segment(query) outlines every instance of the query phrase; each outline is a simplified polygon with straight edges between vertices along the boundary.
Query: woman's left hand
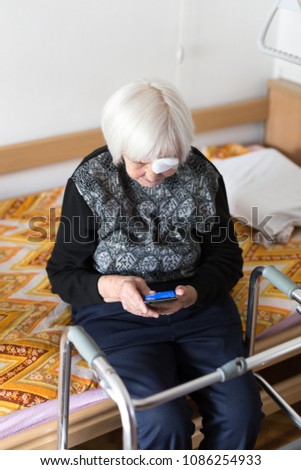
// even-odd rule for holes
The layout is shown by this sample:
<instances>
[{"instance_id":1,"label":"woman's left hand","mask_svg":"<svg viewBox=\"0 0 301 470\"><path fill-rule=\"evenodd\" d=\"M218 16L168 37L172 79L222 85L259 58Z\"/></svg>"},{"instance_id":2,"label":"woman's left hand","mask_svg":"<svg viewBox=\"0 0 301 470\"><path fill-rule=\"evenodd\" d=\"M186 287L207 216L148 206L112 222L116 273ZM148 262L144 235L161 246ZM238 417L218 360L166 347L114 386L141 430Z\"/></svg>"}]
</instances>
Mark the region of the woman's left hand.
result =
<instances>
[{"instance_id":1,"label":"woman's left hand","mask_svg":"<svg viewBox=\"0 0 301 470\"><path fill-rule=\"evenodd\" d=\"M159 304L152 306L152 309L159 313L161 315L169 315L175 313L181 309L190 307L192 305L197 301L198 294L195 288L189 285L178 285L175 290L177 296L177 300L169 302L163 302Z\"/></svg>"}]
</instances>

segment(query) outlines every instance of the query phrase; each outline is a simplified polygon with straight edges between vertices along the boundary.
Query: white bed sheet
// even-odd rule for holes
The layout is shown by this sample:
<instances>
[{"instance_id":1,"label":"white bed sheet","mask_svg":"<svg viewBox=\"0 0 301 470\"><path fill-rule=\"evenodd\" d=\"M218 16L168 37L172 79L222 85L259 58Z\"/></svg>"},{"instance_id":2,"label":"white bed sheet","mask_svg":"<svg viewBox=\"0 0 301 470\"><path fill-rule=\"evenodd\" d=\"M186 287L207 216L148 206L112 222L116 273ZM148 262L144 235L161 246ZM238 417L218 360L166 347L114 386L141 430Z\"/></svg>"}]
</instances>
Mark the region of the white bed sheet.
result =
<instances>
[{"instance_id":1,"label":"white bed sheet","mask_svg":"<svg viewBox=\"0 0 301 470\"><path fill-rule=\"evenodd\" d=\"M231 214L259 231L258 241L266 245L272 242L285 243L289 240L294 228L301 225L301 168L276 149L266 148L242 155L225 159L212 159L212 162L223 176L225 182Z\"/></svg>"}]
</instances>

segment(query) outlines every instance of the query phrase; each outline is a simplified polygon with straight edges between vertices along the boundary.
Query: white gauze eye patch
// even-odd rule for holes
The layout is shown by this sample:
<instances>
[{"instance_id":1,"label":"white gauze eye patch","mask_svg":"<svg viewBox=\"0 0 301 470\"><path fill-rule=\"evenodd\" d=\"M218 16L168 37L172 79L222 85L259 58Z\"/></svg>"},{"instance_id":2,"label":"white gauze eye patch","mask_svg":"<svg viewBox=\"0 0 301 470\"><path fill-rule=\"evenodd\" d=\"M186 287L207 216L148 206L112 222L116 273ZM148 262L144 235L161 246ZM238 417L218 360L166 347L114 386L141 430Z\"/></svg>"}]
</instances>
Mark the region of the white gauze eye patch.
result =
<instances>
[{"instance_id":1,"label":"white gauze eye patch","mask_svg":"<svg viewBox=\"0 0 301 470\"><path fill-rule=\"evenodd\" d=\"M177 158L171 157L169 158L163 158L155 160L152 164L152 171L157 174L165 172L179 165L179 161Z\"/></svg>"}]
</instances>

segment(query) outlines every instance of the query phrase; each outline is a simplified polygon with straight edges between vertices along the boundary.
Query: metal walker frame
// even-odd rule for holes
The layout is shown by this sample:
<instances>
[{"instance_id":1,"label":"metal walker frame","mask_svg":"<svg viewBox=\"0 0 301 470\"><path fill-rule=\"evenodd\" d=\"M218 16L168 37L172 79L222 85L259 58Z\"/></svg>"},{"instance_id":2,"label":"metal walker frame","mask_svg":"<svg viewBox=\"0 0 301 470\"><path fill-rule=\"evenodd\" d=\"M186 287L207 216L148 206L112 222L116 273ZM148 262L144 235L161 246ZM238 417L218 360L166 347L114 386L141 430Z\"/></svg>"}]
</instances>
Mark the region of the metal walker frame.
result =
<instances>
[{"instance_id":1,"label":"metal walker frame","mask_svg":"<svg viewBox=\"0 0 301 470\"><path fill-rule=\"evenodd\" d=\"M301 338L293 339L254 355L254 348L259 292L259 282L261 277L266 279L292 299L298 302L297 310L301 315L301 288L273 266L259 266L253 270L250 280L246 333L245 341L249 357L239 357L221 366L211 373L188 382L142 399L132 399L129 394L123 382L107 360L104 354L82 327L78 326L67 327L64 331L61 338L60 363L58 397L58 435L57 448L63 450L68 448L69 400L72 346L76 347L79 353L95 371L100 385L116 403L120 413L123 431L123 450L137 450L137 425L134 411L154 407L219 382L223 382L242 375L260 365L268 365L276 358L283 358L287 353L301 349ZM255 377L259 384L287 414L293 421L300 430L301 428L301 417L278 393L266 380L256 373Z\"/></svg>"}]
</instances>

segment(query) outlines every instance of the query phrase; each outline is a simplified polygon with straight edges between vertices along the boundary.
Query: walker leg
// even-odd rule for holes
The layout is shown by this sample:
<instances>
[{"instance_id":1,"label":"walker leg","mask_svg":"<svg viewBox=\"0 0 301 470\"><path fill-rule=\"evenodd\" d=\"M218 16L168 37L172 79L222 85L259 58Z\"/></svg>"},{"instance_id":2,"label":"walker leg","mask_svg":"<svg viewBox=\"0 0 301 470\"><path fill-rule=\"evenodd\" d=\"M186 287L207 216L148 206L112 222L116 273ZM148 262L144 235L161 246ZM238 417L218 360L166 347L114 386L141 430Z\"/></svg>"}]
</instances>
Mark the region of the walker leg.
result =
<instances>
[{"instance_id":1,"label":"walker leg","mask_svg":"<svg viewBox=\"0 0 301 470\"><path fill-rule=\"evenodd\" d=\"M68 327L63 332L61 337L60 350L59 382L58 387L58 419L57 442L57 448L60 450L64 450L68 448L68 437L69 415L70 387L71 362L72 344L68 338Z\"/></svg>"},{"instance_id":2,"label":"walker leg","mask_svg":"<svg viewBox=\"0 0 301 470\"><path fill-rule=\"evenodd\" d=\"M260 375L256 373L254 373L254 375L257 381L261 388L267 392L268 394L275 402L287 415L294 423L300 430L301 428L301 416L290 406L272 386Z\"/></svg>"},{"instance_id":3,"label":"walker leg","mask_svg":"<svg viewBox=\"0 0 301 470\"><path fill-rule=\"evenodd\" d=\"M122 381L116 372L107 361L105 357L99 356L92 361L92 365L96 370L100 383L110 396L116 403L119 409L123 431L123 450L137 450L138 443L137 434L137 426L134 407L132 401L126 388Z\"/></svg>"}]
</instances>

